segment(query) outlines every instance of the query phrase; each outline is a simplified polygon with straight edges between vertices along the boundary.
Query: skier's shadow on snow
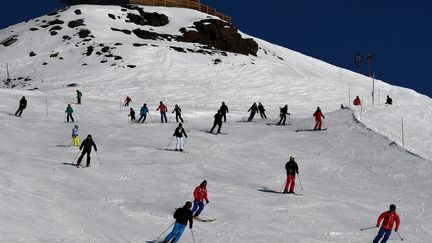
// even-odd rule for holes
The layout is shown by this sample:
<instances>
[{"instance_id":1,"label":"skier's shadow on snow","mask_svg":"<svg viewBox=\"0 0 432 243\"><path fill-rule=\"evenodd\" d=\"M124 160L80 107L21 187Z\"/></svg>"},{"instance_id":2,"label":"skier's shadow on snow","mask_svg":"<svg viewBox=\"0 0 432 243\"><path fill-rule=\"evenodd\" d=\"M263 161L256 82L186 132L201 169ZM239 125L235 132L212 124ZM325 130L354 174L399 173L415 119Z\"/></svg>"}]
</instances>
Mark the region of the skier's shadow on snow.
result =
<instances>
[{"instance_id":1,"label":"skier's shadow on snow","mask_svg":"<svg viewBox=\"0 0 432 243\"><path fill-rule=\"evenodd\" d=\"M62 163L63 165L67 165L76 166L76 164L72 163Z\"/></svg>"},{"instance_id":2,"label":"skier's shadow on snow","mask_svg":"<svg viewBox=\"0 0 432 243\"><path fill-rule=\"evenodd\" d=\"M270 189L263 187L265 188L257 189L256 189L257 191L269 193L274 193L281 194L281 192L273 190L274 189Z\"/></svg>"}]
</instances>

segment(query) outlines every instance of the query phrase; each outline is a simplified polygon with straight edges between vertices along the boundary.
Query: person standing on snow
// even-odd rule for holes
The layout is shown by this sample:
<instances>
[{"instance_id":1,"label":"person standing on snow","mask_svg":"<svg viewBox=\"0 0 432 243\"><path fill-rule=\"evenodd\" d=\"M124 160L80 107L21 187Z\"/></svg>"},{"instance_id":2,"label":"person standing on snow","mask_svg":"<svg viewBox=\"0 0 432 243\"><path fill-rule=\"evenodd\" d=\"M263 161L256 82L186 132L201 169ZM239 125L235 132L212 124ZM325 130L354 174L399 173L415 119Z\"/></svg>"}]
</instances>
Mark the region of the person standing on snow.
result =
<instances>
[{"instance_id":1,"label":"person standing on snow","mask_svg":"<svg viewBox=\"0 0 432 243\"><path fill-rule=\"evenodd\" d=\"M179 118L181 122L184 123L183 118L182 120L181 114L182 112L180 107L176 104L174 109L172 113L174 113L175 111L176 115L176 121L178 124L179 120Z\"/></svg>"},{"instance_id":2,"label":"person standing on snow","mask_svg":"<svg viewBox=\"0 0 432 243\"><path fill-rule=\"evenodd\" d=\"M220 110L221 113L223 117L225 124L226 122L226 114L229 113L229 110L225 103L226 102L222 102L222 104L219 110Z\"/></svg>"},{"instance_id":3,"label":"person standing on snow","mask_svg":"<svg viewBox=\"0 0 432 243\"><path fill-rule=\"evenodd\" d=\"M207 182L205 179L200 185L196 187L193 194L194 196L194 205L192 211L193 217L198 217L203 210L205 205L203 201L205 200L207 205L209 203L206 186L207 186Z\"/></svg>"},{"instance_id":4,"label":"person standing on snow","mask_svg":"<svg viewBox=\"0 0 432 243\"><path fill-rule=\"evenodd\" d=\"M77 162L76 168L77 167L79 167L83 158L85 154L87 154L87 158L86 167L89 167L91 158L90 155L92 146L97 153L97 147L93 140L91 135L88 135L87 137L82 143L80 147L80 150L84 150L83 151Z\"/></svg>"},{"instance_id":5,"label":"person standing on snow","mask_svg":"<svg viewBox=\"0 0 432 243\"><path fill-rule=\"evenodd\" d=\"M277 125L285 125L286 121L286 119L287 113L288 115L291 113L288 113L288 109L288 105L286 104L285 106L281 108L282 107L278 107L280 108L280 120Z\"/></svg>"},{"instance_id":6,"label":"person standing on snow","mask_svg":"<svg viewBox=\"0 0 432 243\"><path fill-rule=\"evenodd\" d=\"M178 127L175 130L173 136L175 136L177 141L177 142L176 146L175 151L179 151L177 150L183 151L183 147L184 143L183 134L186 138L188 137L183 127L182 128L182 123L179 123Z\"/></svg>"},{"instance_id":7,"label":"person standing on snow","mask_svg":"<svg viewBox=\"0 0 432 243\"><path fill-rule=\"evenodd\" d=\"M81 104L81 101L82 95L81 91L77 90L76 89L77 97L76 95L77 100L77 104Z\"/></svg>"},{"instance_id":8,"label":"person standing on snow","mask_svg":"<svg viewBox=\"0 0 432 243\"><path fill-rule=\"evenodd\" d=\"M19 106L19 107L15 114L15 116L20 117L21 117L23 111L26 107L27 105L27 101L24 96L20 99Z\"/></svg>"},{"instance_id":9,"label":"person standing on snow","mask_svg":"<svg viewBox=\"0 0 432 243\"><path fill-rule=\"evenodd\" d=\"M133 101L132 100L129 96L127 96L124 102L125 103L124 106L129 106L129 103Z\"/></svg>"},{"instance_id":10,"label":"person standing on snow","mask_svg":"<svg viewBox=\"0 0 432 243\"><path fill-rule=\"evenodd\" d=\"M167 235L163 242L164 243L168 243L172 239L171 243L175 243L178 242L184 231L186 227L188 222L189 222L189 228L192 229L193 225L193 221L191 209L192 205L193 204L189 201L188 200L182 208L177 208L173 216L176 219L174 227L170 234Z\"/></svg>"},{"instance_id":11,"label":"person standing on snow","mask_svg":"<svg viewBox=\"0 0 432 243\"><path fill-rule=\"evenodd\" d=\"M222 125L222 119L223 115L222 115L220 110L218 110L218 111L214 116L214 121L213 126L210 131L210 133L213 133L214 128L217 126L218 126L217 134L218 132L218 134L222 132L220 132Z\"/></svg>"},{"instance_id":12,"label":"person standing on snow","mask_svg":"<svg viewBox=\"0 0 432 243\"><path fill-rule=\"evenodd\" d=\"M73 115L72 115L74 111L73 110L70 104L68 104L67 109L66 107L65 113L67 113L67 117L66 119L68 123L69 121L70 118L73 123L74 121Z\"/></svg>"},{"instance_id":13,"label":"person standing on snow","mask_svg":"<svg viewBox=\"0 0 432 243\"><path fill-rule=\"evenodd\" d=\"M384 104L391 105L392 105L392 98L389 97L389 95L387 95L386 103Z\"/></svg>"},{"instance_id":14,"label":"person standing on snow","mask_svg":"<svg viewBox=\"0 0 432 243\"><path fill-rule=\"evenodd\" d=\"M160 110L161 119L161 123L165 122L164 121L164 119L166 124L167 122L167 118L166 113L168 110L165 104L164 105L162 101L160 101L160 105L159 106L156 110L156 111Z\"/></svg>"},{"instance_id":15,"label":"person standing on snow","mask_svg":"<svg viewBox=\"0 0 432 243\"><path fill-rule=\"evenodd\" d=\"M315 117L315 121L316 123L314 129L315 130L322 130L322 121L323 117L325 119L324 115L322 113L320 107L317 107L317 109L314 113L313 116Z\"/></svg>"},{"instance_id":16,"label":"person standing on snow","mask_svg":"<svg viewBox=\"0 0 432 243\"><path fill-rule=\"evenodd\" d=\"M361 101L358 95L353 101L353 105L356 106L361 106Z\"/></svg>"},{"instance_id":17,"label":"person standing on snow","mask_svg":"<svg viewBox=\"0 0 432 243\"><path fill-rule=\"evenodd\" d=\"M373 242L374 243L378 243L381 238L383 238L380 243L386 243L389 238L391 234L393 227L394 223L396 223L395 230L395 232L397 232L399 228L400 224L400 219L397 213L396 212L396 205L392 204L391 204L389 209L390 210L385 212L380 215L377 221L376 227L379 228L381 224L381 227L378 233ZM383 220L382 225L381 223Z\"/></svg>"},{"instance_id":18,"label":"person standing on snow","mask_svg":"<svg viewBox=\"0 0 432 243\"><path fill-rule=\"evenodd\" d=\"M76 124L72 130L72 137L74 146L79 147L80 145L79 136L78 138L79 133L78 135L78 130L79 126L77 125Z\"/></svg>"},{"instance_id":19,"label":"person standing on snow","mask_svg":"<svg viewBox=\"0 0 432 243\"><path fill-rule=\"evenodd\" d=\"M130 110L130 114L128 116L132 117L131 118L131 122L135 122L136 118L135 117L135 112L131 106Z\"/></svg>"},{"instance_id":20,"label":"person standing on snow","mask_svg":"<svg viewBox=\"0 0 432 243\"><path fill-rule=\"evenodd\" d=\"M251 122L255 115L258 111L258 108L256 103L255 103L249 108L248 113L249 111L251 112L249 117L247 121L250 122Z\"/></svg>"},{"instance_id":21,"label":"person standing on snow","mask_svg":"<svg viewBox=\"0 0 432 243\"><path fill-rule=\"evenodd\" d=\"M141 122L141 118L142 120L143 118L142 123L144 123L146 119L147 113L149 113L148 107L147 107L146 103L144 103L140 110L140 119L139 117L138 122L139 124Z\"/></svg>"},{"instance_id":22,"label":"person standing on snow","mask_svg":"<svg viewBox=\"0 0 432 243\"><path fill-rule=\"evenodd\" d=\"M261 102L259 102L258 107L259 112L262 119L267 119L265 112L265 109Z\"/></svg>"},{"instance_id":23,"label":"person standing on snow","mask_svg":"<svg viewBox=\"0 0 432 243\"><path fill-rule=\"evenodd\" d=\"M287 173L287 178L284 190L284 193L290 193L294 194L295 184L295 178L296 174L299 174L298 170L298 166L295 160L294 156L290 156L290 160L286 163L285 168L285 169Z\"/></svg>"}]
</instances>

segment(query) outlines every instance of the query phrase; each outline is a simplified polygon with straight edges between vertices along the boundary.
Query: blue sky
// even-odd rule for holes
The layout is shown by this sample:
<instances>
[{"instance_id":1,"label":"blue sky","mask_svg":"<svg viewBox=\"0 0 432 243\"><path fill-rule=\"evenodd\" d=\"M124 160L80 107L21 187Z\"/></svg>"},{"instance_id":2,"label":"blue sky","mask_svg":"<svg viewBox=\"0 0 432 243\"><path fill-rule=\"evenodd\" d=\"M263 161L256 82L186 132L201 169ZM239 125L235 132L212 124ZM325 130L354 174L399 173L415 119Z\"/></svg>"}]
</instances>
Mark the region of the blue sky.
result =
<instances>
[{"instance_id":1,"label":"blue sky","mask_svg":"<svg viewBox=\"0 0 432 243\"><path fill-rule=\"evenodd\" d=\"M432 15L430 11L432 7L432 2L426 1L374 1L370 0L354 1L340 0L324 1L320 0L302 1L287 1L279 0L259 1L255 0L243 1L204 0L204 2L222 12L233 17L233 23L244 32L268 41L325 61L338 66L352 70L356 70L354 63L354 55L359 54L365 55L369 50L375 53L372 66L377 78L392 84L411 88L432 98L432 86L429 82L429 67L432 56L432 26ZM0 24L1 28L35 17L45 14L63 5L53 0L25 0L21 1L2 3ZM366 75L368 69L365 59L360 70Z\"/></svg>"}]
</instances>

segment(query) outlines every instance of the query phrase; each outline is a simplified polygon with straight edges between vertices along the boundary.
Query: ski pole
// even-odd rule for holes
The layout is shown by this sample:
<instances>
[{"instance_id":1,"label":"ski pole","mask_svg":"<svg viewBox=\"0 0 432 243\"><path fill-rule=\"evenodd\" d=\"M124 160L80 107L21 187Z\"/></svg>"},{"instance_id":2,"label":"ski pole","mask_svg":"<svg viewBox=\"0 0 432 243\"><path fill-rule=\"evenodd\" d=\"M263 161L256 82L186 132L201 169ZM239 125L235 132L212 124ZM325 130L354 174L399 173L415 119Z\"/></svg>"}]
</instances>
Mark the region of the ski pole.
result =
<instances>
[{"instance_id":1,"label":"ski pole","mask_svg":"<svg viewBox=\"0 0 432 243\"><path fill-rule=\"evenodd\" d=\"M102 164L97 151L95 151L97 155L98 159L100 163L101 166Z\"/></svg>"},{"instance_id":2,"label":"ski pole","mask_svg":"<svg viewBox=\"0 0 432 243\"><path fill-rule=\"evenodd\" d=\"M302 191L303 191L302 183L301 182L299 174L297 174L298 176L300 186Z\"/></svg>"},{"instance_id":3,"label":"ski pole","mask_svg":"<svg viewBox=\"0 0 432 243\"><path fill-rule=\"evenodd\" d=\"M168 145L166 148L170 148L169 147L171 144L174 137L175 136L172 136Z\"/></svg>"},{"instance_id":4,"label":"ski pole","mask_svg":"<svg viewBox=\"0 0 432 243\"><path fill-rule=\"evenodd\" d=\"M401 236L397 230L396 232L399 237L401 241L405 241L404 240Z\"/></svg>"},{"instance_id":5,"label":"ski pole","mask_svg":"<svg viewBox=\"0 0 432 243\"><path fill-rule=\"evenodd\" d=\"M375 226L370 226L372 227L361 228L360 231L368 230L374 228L378 228Z\"/></svg>"},{"instance_id":6,"label":"ski pole","mask_svg":"<svg viewBox=\"0 0 432 243\"><path fill-rule=\"evenodd\" d=\"M79 150L73 160L72 164L74 164L76 159L81 151L82 150Z\"/></svg>"},{"instance_id":7,"label":"ski pole","mask_svg":"<svg viewBox=\"0 0 432 243\"><path fill-rule=\"evenodd\" d=\"M287 181L285 179L285 181L282 186L280 190L280 193L282 193L282 191L285 186Z\"/></svg>"},{"instance_id":8,"label":"ski pole","mask_svg":"<svg viewBox=\"0 0 432 243\"><path fill-rule=\"evenodd\" d=\"M64 142L69 140L73 138L69 138L64 140L60 141L63 142Z\"/></svg>"},{"instance_id":9,"label":"ski pole","mask_svg":"<svg viewBox=\"0 0 432 243\"><path fill-rule=\"evenodd\" d=\"M175 221L171 223L168 227L168 228L165 229L157 238L158 241L160 237L165 233L174 225Z\"/></svg>"},{"instance_id":10,"label":"ski pole","mask_svg":"<svg viewBox=\"0 0 432 243\"><path fill-rule=\"evenodd\" d=\"M186 143L187 137L185 137L183 143L183 147L184 147Z\"/></svg>"},{"instance_id":11,"label":"ski pole","mask_svg":"<svg viewBox=\"0 0 432 243\"><path fill-rule=\"evenodd\" d=\"M195 239L192 228L190 229L191 231L191 233L193 241L195 243Z\"/></svg>"}]
</instances>

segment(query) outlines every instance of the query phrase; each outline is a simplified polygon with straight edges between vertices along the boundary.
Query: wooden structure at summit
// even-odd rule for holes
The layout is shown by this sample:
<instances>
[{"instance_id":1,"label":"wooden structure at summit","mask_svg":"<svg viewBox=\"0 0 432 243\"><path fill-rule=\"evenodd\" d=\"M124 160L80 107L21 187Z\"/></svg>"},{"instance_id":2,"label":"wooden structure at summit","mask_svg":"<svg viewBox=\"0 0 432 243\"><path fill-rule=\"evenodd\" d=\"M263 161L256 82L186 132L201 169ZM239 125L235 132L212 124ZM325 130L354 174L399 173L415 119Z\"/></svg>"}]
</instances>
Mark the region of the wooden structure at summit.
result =
<instances>
[{"instance_id":1,"label":"wooden structure at summit","mask_svg":"<svg viewBox=\"0 0 432 243\"><path fill-rule=\"evenodd\" d=\"M231 23L231 17L224 14L216 11L216 9L202 3L201 4L201 0L129 0L129 3L132 4L145 5L152 6L175 7L187 8L197 10L204 13L218 17L223 20L229 23Z\"/></svg>"}]
</instances>

